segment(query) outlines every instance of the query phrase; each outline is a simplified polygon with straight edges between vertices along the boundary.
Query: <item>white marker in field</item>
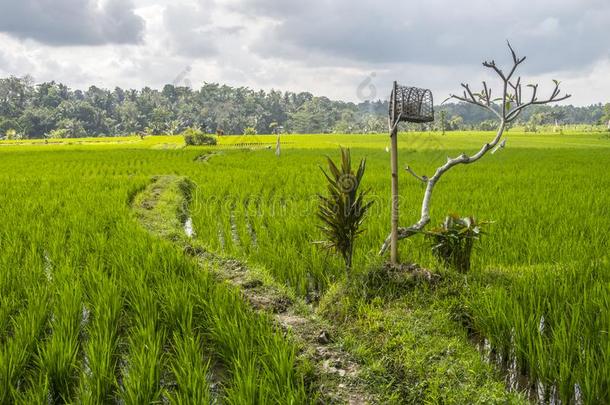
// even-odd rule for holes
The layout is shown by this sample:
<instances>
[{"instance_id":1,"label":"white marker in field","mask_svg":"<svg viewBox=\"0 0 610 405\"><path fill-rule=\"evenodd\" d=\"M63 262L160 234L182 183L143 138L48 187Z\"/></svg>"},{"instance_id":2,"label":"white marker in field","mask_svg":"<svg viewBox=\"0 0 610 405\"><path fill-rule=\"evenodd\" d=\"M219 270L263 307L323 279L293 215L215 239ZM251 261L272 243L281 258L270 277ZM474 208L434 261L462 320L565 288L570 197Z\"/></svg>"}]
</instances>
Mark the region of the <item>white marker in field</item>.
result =
<instances>
[{"instance_id":1,"label":"white marker in field","mask_svg":"<svg viewBox=\"0 0 610 405\"><path fill-rule=\"evenodd\" d=\"M276 156L278 156L279 157L281 153L280 140L280 135L278 134L276 146L275 152Z\"/></svg>"}]
</instances>

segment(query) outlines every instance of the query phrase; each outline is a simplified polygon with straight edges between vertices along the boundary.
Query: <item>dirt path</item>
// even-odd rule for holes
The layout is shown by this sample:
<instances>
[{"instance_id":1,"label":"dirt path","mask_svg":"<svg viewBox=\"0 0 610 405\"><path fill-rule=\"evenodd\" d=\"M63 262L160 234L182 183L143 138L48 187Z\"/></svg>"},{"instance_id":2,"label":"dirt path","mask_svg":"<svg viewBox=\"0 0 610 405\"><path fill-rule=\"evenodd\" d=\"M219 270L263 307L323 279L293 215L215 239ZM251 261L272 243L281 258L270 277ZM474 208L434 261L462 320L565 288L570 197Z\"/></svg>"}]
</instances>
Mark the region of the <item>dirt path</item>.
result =
<instances>
[{"instance_id":1,"label":"dirt path","mask_svg":"<svg viewBox=\"0 0 610 405\"><path fill-rule=\"evenodd\" d=\"M212 267L219 280L229 283L237 288L254 309L268 313L281 328L296 341L301 349L300 355L314 367L316 379L313 383L319 396L319 404L351 404L355 405L379 403L368 388L360 366L349 353L342 349L333 339L337 332L328 324L316 316L312 308L266 277L238 260L221 257L206 250L197 240L186 235L184 231L184 225L188 220L188 203L192 186L187 178L176 176L156 176L147 187L133 198L132 207L143 226L151 232L163 238L170 240L182 248L187 255L193 258L205 269Z\"/></svg>"}]
</instances>

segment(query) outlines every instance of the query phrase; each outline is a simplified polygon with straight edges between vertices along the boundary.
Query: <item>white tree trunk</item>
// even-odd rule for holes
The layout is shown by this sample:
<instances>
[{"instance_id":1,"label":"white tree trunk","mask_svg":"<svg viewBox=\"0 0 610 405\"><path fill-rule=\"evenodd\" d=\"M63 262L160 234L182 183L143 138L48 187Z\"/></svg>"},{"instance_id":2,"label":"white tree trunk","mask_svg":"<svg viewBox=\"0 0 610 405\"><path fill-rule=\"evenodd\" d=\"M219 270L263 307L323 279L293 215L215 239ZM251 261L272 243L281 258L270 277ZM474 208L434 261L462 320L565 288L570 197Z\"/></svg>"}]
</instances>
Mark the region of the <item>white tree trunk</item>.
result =
<instances>
[{"instance_id":1,"label":"white tree trunk","mask_svg":"<svg viewBox=\"0 0 610 405\"><path fill-rule=\"evenodd\" d=\"M505 128L505 121L501 120L496 134L492 141L483 145L481 149L473 156L468 156L464 154L454 158L449 158L445 164L437 168L434 175L429 178L422 176L417 176L410 168L406 168L413 176L426 183L426 188L422 202L420 218L416 223L407 228L399 228L398 239L404 239L414 235L422 230L430 221L430 207L432 195L435 186L442 176L453 167L462 164L468 164L476 162L497 145L502 138ZM379 253L380 255L386 252L391 243L391 235L386 238Z\"/></svg>"}]
</instances>

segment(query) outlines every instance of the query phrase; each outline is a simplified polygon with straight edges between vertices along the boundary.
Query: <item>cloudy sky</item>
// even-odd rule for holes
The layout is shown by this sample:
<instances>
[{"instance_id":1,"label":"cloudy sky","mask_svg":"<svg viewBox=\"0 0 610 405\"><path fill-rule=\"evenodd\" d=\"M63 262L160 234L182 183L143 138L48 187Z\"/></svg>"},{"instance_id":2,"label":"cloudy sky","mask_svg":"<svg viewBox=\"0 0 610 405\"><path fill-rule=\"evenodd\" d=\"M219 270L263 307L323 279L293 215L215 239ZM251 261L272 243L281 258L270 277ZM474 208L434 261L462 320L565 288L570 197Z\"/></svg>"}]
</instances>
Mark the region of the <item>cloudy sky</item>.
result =
<instances>
[{"instance_id":1,"label":"cloudy sky","mask_svg":"<svg viewBox=\"0 0 610 405\"><path fill-rule=\"evenodd\" d=\"M528 57L521 72L527 82L549 83L554 78L562 80L563 88L574 96L569 102L579 105L610 101L610 0L604 0L313 0L303 1L271 0L0 0L0 76L31 74L36 82L54 80L63 82L74 88L85 88L92 84L108 88L116 86L131 88L160 87L167 83L198 86L205 82L217 82L254 88L302 91L350 101L386 97L392 80L432 89L438 101L459 89L460 81L475 83L491 78L480 63L484 58L509 63L505 41L509 38L517 52Z\"/></svg>"}]
</instances>

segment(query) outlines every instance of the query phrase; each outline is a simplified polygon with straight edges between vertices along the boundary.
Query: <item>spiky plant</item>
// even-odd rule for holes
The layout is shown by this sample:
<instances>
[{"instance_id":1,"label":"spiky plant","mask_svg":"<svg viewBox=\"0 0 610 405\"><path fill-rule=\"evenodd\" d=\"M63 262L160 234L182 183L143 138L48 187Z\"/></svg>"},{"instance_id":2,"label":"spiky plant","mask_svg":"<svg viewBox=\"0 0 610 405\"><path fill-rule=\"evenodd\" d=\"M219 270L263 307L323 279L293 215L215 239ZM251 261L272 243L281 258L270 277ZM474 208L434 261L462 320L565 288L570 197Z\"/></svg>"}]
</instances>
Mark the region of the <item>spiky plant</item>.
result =
<instances>
[{"instance_id":1,"label":"spiky plant","mask_svg":"<svg viewBox=\"0 0 610 405\"><path fill-rule=\"evenodd\" d=\"M364 221L365 215L373 202L365 202L365 198L368 191L359 191L366 164L366 159L361 160L356 173L352 169L350 152L349 148L341 148L341 164L340 168L327 155L328 173L322 168L321 169L327 181L327 196L319 195L318 217L322 223L319 227L325 236L326 240L318 242L325 248L340 254L345 261L346 271L348 275L352 267L352 260L355 240L363 231L360 227Z\"/></svg>"},{"instance_id":2,"label":"spiky plant","mask_svg":"<svg viewBox=\"0 0 610 405\"><path fill-rule=\"evenodd\" d=\"M423 232L431 243L433 254L448 267L452 267L460 272L465 273L470 269L471 256L475 241L479 240L481 235L484 234L482 227L490 223L487 221L478 221L472 217L468 217L460 218L457 214L452 214L447 216L441 225L428 231Z\"/></svg>"}]
</instances>

